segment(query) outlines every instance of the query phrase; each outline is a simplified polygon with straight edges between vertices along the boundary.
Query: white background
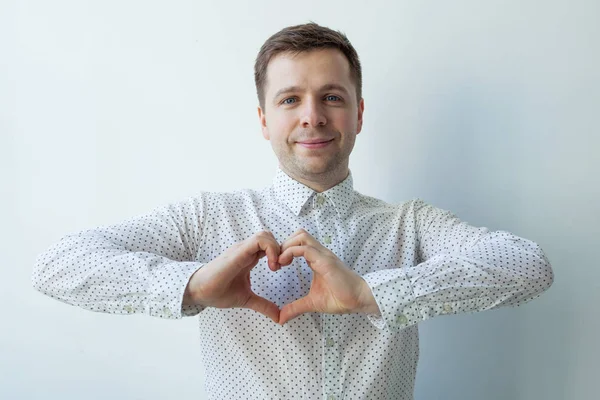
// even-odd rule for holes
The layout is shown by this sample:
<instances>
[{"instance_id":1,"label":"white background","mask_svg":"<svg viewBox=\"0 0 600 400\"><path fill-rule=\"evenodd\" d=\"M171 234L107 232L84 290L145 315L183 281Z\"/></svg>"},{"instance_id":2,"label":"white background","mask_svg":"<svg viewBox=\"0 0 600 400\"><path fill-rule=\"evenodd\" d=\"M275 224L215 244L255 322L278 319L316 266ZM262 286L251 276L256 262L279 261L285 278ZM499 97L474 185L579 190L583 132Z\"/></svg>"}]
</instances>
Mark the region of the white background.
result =
<instances>
[{"instance_id":1,"label":"white background","mask_svg":"<svg viewBox=\"0 0 600 400\"><path fill-rule=\"evenodd\" d=\"M416 400L596 399L600 351L600 269L598 263L600 212L600 116L600 4L596 1L306 1L298 2L102 1L4 1L0 3L0 65L1 259L0 399L204 399L204 368L200 359L197 319L163 320L142 315L120 316L88 312L43 296L31 287L30 277L35 257L67 233L112 223L206 190L224 191L270 185L277 163L269 143L261 137L252 67L259 48L268 37L285 26L313 21L346 33L360 55L364 71L365 122L349 164L358 192L396 203L418 196L441 208L450 209L472 225L507 230L541 244L555 271L555 284L539 298L522 307L436 318L422 323Z\"/></svg>"}]
</instances>

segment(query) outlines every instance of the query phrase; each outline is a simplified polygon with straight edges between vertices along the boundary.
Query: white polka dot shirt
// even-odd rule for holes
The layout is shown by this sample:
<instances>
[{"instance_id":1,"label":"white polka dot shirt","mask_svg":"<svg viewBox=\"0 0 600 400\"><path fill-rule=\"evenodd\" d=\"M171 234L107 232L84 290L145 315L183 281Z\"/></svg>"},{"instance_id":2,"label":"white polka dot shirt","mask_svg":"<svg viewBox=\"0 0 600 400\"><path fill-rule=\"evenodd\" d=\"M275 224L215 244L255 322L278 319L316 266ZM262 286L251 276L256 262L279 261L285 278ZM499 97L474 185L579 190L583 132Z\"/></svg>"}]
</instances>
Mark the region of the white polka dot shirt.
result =
<instances>
[{"instance_id":1,"label":"white polka dot shirt","mask_svg":"<svg viewBox=\"0 0 600 400\"><path fill-rule=\"evenodd\" d=\"M32 277L35 289L63 302L93 311L117 314L141 313L162 318L176 319L198 315L203 360L206 368L206 389L209 399L323 399L328 400L387 399L412 400L419 349L417 322L440 315L481 311L504 306L517 306L536 298L554 282L550 263L538 244L504 231L490 231L484 227L474 227L458 219L455 215L416 199L393 205L354 190L351 170L345 180L320 194L288 176L278 166L272 185L259 190L245 189L227 193L206 191L182 201L155 208L145 215L130 218L120 223L69 234L37 257ZM244 308L225 309L182 305L184 291L191 274L235 244L262 230L271 231L279 244L302 227L368 282L381 314L341 314L305 313L281 326L260 313ZM308 294L313 272L301 256L277 272L269 270L265 256L251 272L252 291L281 307Z\"/></svg>"}]
</instances>

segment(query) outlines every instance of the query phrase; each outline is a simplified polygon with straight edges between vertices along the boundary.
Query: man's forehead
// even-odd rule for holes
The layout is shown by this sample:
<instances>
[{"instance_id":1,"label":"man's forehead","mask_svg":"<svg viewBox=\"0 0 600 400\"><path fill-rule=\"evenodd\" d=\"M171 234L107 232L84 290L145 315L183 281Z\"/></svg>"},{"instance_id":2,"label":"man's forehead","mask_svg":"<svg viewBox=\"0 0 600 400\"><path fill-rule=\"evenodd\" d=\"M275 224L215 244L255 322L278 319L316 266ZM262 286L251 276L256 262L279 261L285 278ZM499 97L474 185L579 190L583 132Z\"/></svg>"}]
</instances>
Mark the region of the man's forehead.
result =
<instances>
[{"instance_id":1,"label":"man's forehead","mask_svg":"<svg viewBox=\"0 0 600 400\"><path fill-rule=\"evenodd\" d=\"M268 95L273 96L284 88L294 87L299 88L309 86L322 87L343 86L348 91L352 89L350 75L349 63L341 51L334 49L322 49L308 52L294 53L281 53L271 59L267 67L267 77L266 82Z\"/></svg>"}]
</instances>

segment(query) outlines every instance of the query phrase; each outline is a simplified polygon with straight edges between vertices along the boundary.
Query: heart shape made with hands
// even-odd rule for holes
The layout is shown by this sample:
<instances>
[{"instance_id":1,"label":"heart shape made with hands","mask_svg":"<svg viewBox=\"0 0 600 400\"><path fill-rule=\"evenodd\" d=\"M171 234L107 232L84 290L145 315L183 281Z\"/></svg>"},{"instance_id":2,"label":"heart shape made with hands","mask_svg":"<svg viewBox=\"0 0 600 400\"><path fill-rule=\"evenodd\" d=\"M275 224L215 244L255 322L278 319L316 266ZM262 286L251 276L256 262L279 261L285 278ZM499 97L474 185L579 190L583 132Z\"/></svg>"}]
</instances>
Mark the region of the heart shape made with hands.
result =
<instances>
[{"instance_id":1,"label":"heart shape made with hands","mask_svg":"<svg viewBox=\"0 0 600 400\"><path fill-rule=\"evenodd\" d=\"M313 272L313 280L308 294L303 297L283 306L280 310L278 323L282 325L304 313L313 312L340 314L362 312L376 312L376 303L371 290L363 278L347 266L330 250L325 247L304 229L300 229L279 245L280 252L278 256L268 249L265 253L268 259L269 269L276 271L291 264L294 257L303 257Z\"/></svg>"}]
</instances>

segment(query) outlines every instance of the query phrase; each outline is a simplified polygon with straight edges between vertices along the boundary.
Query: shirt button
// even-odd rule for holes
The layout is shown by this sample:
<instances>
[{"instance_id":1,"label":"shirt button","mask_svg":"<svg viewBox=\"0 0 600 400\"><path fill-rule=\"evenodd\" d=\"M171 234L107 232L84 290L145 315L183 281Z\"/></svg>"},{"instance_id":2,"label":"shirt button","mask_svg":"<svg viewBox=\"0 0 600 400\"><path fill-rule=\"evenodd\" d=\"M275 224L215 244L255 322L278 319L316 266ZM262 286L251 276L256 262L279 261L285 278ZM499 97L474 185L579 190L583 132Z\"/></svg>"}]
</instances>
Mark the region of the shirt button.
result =
<instances>
[{"instance_id":1,"label":"shirt button","mask_svg":"<svg viewBox=\"0 0 600 400\"><path fill-rule=\"evenodd\" d=\"M446 303L443 305L443 309L445 313L450 313L452 310L452 306L448 303Z\"/></svg>"},{"instance_id":2,"label":"shirt button","mask_svg":"<svg viewBox=\"0 0 600 400\"><path fill-rule=\"evenodd\" d=\"M328 347L332 347L334 344L334 342L332 338L327 338L326 342L326 346Z\"/></svg>"},{"instance_id":3,"label":"shirt button","mask_svg":"<svg viewBox=\"0 0 600 400\"><path fill-rule=\"evenodd\" d=\"M165 306L163 309L163 311L164 315L165 315L169 317L173 316L172 315L172 314L168 307Z\"/></svg>"},{"instance_id":4,"label":"shirt button","mask_svg":"<svg viewBox=\"0 0 600 400\"><path fill-rule=\"evenodd\" d=\"M407 317L403 314L401 314L396 317L396 322L399 324L406 324L408 321Z\"/></svg>"},{"instance_id":5,"label":"shirt button","mask_svg":"<svg viewBox=\"0 0 600 400\"><path fill-rule=\"evenodd\" d=\"M317 198L317 203L318 205L322 205L325 201L324 197L320 195L318 195Z\"/></svg>"},{"instance_id":6,"label":"shirt button","mask_svg":"<svg viewBox=\"0 0 600 400\"><path fill-rule=\"evenodd\" d=\"M323 240L325 244L331 244L332 241L330 236L324 236Z\"/></svg>"},{"instance_id":7,"label":"shirt button","mask_svg":"<svg viewBox=\"0 0 600 400\"><path fill-rule=\"evenodd\" d=\"M125 305L124 308L127 312L133 312L133 307L130 305Z\"/></svg>"},{"instance_id":8,"label":"shirt button","mask_svg":"<svg viewBox=\"0 0 600 400\"><path fill-rule=\"evenodd\" d=\"M335 400L335 396L333 395L329 395L328 398L328 400Z\"/></svg>"}]
</instances>

